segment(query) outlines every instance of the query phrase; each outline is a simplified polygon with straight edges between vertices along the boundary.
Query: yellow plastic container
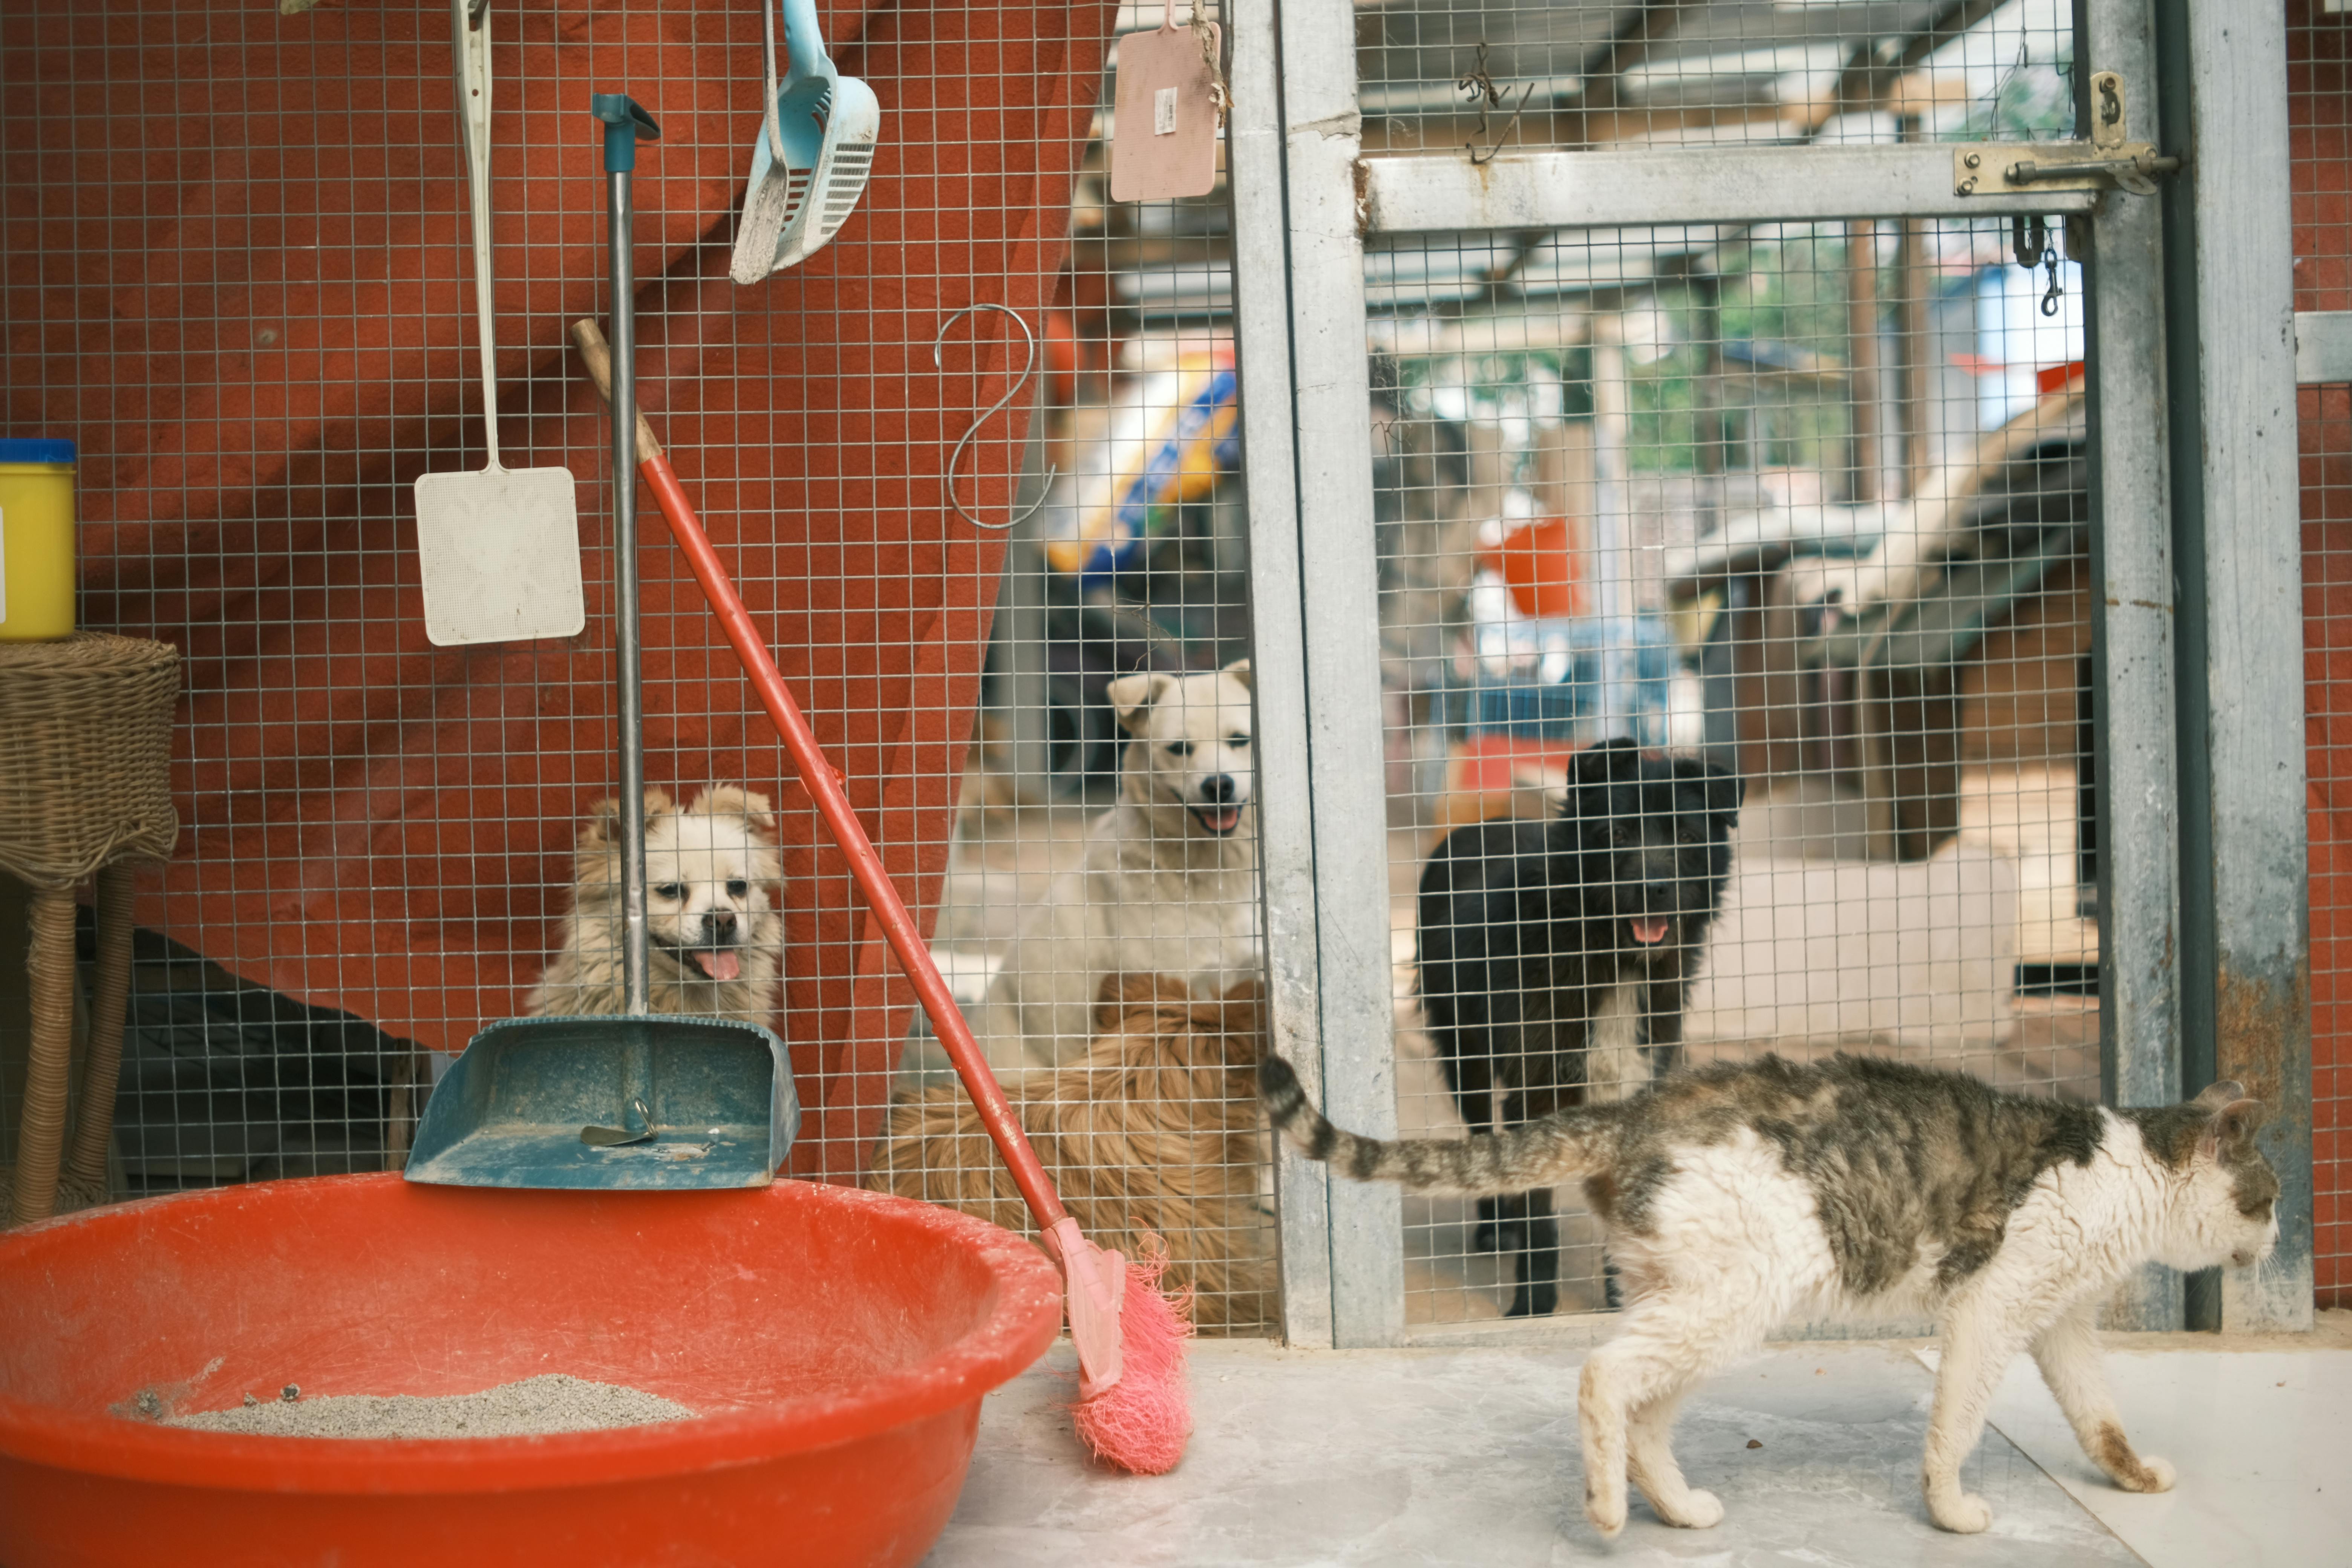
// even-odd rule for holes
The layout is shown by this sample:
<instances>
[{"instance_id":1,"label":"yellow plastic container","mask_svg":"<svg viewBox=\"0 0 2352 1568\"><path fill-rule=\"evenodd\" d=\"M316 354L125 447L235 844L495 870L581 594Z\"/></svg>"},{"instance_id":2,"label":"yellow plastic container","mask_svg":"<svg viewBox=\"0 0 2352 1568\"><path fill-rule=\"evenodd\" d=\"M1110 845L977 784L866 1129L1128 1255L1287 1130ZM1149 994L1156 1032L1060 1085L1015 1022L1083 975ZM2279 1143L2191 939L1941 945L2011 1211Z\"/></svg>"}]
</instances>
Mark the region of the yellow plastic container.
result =
<instances>
[{"instance_id":1,"label":"yellow plastic container","mask_svg":"<svg viewBox=\"0 0 2352 1568\"><path fill-rule=\"evenodd\" d=\"M75 630L76 544L75 488L76 451L73 441L51 439L0 439L0 642L42 641L66 637Z\"/></svg>"}]
</instances>

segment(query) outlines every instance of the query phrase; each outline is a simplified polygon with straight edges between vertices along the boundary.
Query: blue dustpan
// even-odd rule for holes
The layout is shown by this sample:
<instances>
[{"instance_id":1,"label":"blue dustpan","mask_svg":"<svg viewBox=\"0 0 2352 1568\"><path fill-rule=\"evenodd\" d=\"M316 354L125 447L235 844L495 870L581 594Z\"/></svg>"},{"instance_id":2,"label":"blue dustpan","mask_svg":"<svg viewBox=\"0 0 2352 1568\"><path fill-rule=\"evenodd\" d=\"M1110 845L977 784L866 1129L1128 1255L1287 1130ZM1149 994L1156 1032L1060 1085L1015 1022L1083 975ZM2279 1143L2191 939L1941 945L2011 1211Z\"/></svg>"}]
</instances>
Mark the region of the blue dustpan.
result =
<instances>
[{"instance_id":1,"label":"blue dustpan","mask_svg":"<svg viewBox=\"0 0 2352 1568\"><path fill-rule=\"evenodd\" d=\"M620 814L625 1016L515 1018L485 1028L436 1088L420 1120L404 1174L410 1182L471 1186L623 1190L740 1188L768 1185L789 1152L801 1115L783 1044L772 1031L733 1019L649 1015L644 810L645 784L634 485L614 486L622 792ZM613 417L614 474L635 473L631 180L637 142L659 137L654 119L625 94L595 95L591 111L604 126L614 310Z\"/></svg>"},{"instance_id":2,"label":"blue dustpan","mask_svg":"<svg viewBox=\"0 0 2352 1568\"><path fill-rule=\"evenodd\" d=\"M772 1032L739 1022L690 1016L525 1018L495 1023L479 1034L434 1091L420 1120L405 1173L411 1182L473 1186L620 1189L738 1188L768 1184L790 1151L801 1115L784 1048Z\"/></svg>"},{"instance_id":3,"label":"blue dustpan","mask_svg":"<svg viewBox=\"0 0 2352 1568\"><path fill-rule=\"evenodd\" d=\"M730 276L737 284L751 285L803 260L828 243L856 206L867 179L880 131L879 101L861 79L839 76L825 52L813 0L782 0L790 57L781 84L777 78L774 0L762 0L769 68L761 132L756 140L743 216L731 258Z\"/></svg>"}]
</instances>

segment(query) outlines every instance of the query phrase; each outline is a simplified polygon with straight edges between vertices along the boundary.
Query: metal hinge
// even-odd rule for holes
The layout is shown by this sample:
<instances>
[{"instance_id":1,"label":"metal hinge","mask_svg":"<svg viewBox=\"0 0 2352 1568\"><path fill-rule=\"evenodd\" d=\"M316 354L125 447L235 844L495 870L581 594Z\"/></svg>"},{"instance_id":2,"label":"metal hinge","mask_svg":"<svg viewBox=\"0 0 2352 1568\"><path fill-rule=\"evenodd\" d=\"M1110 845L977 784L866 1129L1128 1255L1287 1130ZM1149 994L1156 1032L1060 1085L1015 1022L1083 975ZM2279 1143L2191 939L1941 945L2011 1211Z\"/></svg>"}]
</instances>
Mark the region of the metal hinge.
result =
<instances>
[{"instance_id":1,"label":"metal hinge","mask_svg":"<svg viewBox=\"0 0 2352 1568\"><path fill-rule=\"evenodd\" d=\"M2099 72L2093 76L2091 140L2023 144L1969 144L1954 149L1955 195L1989 196L2031 191L2104 190L2111 185L2143 196L2156 194L2154 176L2173 174L2182 166L2179 157L2158 155L2152 143L2125 141L2125 81L2117 72Z\"/></svg>"}]
</instances>

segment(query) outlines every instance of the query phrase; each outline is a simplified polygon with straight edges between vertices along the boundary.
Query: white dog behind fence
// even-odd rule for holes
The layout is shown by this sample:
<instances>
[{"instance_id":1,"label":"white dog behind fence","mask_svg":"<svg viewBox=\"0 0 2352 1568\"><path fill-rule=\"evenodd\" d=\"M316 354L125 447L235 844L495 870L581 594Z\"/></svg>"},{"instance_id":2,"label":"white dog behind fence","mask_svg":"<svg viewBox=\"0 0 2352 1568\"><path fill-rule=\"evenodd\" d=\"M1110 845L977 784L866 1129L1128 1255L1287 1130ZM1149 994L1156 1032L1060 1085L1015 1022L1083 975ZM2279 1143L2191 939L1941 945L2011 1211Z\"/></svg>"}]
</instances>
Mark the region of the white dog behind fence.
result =
<instances>
[{"instance_id":1,"label":"white dog behind fence","mask_svg":"<svg viewBox=\"0 0 2352 1568\"><path fill-rule=\"evenodd\" d=\"M1184 978L1196 994L1216 994L1259 973L1255 779L1250 668L1244 659L1211 673L1138 673L1111 681L1107 692L1129 739L1122 751L1118 802L1090 826L1083 860L1054 880L1043 900L1024 916L973 1018L975 1031L999 1070L1058 1066L1087 1049L1095 998L1105 973L1155 973Z\"/></svg>"}]
</instances>

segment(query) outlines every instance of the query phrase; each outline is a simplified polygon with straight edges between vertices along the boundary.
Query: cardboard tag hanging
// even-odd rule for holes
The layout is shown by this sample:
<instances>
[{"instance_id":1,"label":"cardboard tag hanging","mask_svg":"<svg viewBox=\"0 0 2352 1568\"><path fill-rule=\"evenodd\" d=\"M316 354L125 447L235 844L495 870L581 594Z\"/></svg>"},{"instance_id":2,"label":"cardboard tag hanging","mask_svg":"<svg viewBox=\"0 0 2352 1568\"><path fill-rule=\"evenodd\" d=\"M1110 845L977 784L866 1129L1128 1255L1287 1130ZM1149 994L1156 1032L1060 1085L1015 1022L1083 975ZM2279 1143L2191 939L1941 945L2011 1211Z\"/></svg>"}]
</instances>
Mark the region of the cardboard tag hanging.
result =
<instances>
[{"instance_id":1,"label":"cardboard tag hanging","mask_svg":"<svg viewBox=\"0 0 2352 1568\"><path fill-rule=\"evenodd\" d=\"M1119 203L1206 195L1214 186L1220 94L1216 64L1222 47L1221 28L1194 14L1192 26L1180 28L1173 22L1175 0L1168 0L1159 29L1128 35L1119 40L1110 169L1110 197Z\"/></svg>"}]
</instances>

